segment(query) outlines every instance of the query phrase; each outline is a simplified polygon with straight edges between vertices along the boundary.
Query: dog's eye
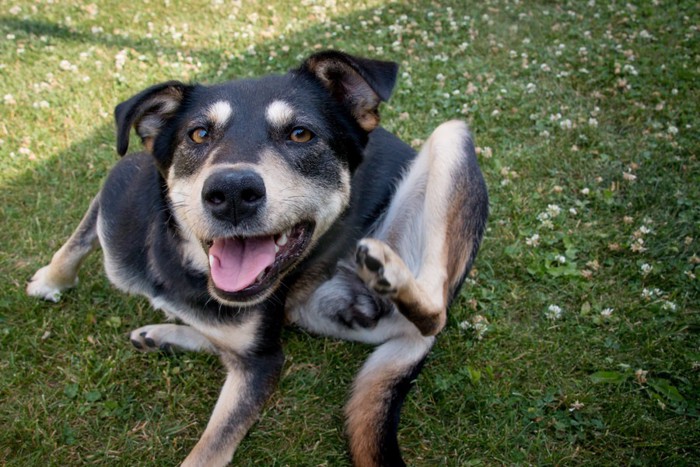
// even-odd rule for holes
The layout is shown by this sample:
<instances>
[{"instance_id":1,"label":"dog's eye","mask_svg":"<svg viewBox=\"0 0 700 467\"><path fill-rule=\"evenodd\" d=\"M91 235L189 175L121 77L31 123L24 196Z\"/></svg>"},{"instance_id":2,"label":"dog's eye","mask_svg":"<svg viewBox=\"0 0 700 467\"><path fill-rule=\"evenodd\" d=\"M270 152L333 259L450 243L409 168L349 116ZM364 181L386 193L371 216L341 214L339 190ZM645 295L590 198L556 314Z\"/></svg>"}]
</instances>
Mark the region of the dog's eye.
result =
<instances>
[{"instance_id":1,"label":"dog's eye","mask_svg":"<svg viewBox=\"0 0 700 467\"><path fill-rule=\"evenodd\" d=\"M189 136L192 141L198 144L204 143L208 137L209 135L208 131L204 128L199 127L191 131Z\"/></svg>"},{"instance_id":2,"label":"dog's eye","mask_svg":"<svg viewBox=\"0 0 700 467\"><path fill-rule=\"evenodd\" d=\"M291 132L289 136L290 140L297 143L305 143L311 140L315 135L309 130L305 128L301 127L295 127Z\"/></svg>"}]
</instances>

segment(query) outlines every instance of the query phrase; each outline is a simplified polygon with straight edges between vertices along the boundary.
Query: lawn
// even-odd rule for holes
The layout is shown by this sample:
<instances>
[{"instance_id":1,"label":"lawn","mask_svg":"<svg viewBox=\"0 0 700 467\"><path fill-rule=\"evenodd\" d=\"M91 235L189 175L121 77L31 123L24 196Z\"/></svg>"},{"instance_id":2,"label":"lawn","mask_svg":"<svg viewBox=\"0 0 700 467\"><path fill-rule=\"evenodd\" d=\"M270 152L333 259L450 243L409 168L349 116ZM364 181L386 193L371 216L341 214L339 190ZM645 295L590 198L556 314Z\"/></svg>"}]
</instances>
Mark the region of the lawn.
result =
<instances>
[{"instance_id":1,"label":"lawn","mask_svg":"<svg viewBox=\"0 0 700 467\"><path fill-rule=\"evenodd\" d=\"M405 405L399 438L409 465L697 465L700 461L700 131L700 5L690 0L474 1L270 0L266 2L151 0L147 2L6 0L0 6L0 427L0 464L9 466L56 465L173 465L184 458L202 432L224 378L217 358L194 354L163 355L137 353L127 340L129 330L164 319L142 299L124 296L108 285L97 253L84 264L79 287L64 294L58 305L25 297L25 281L45 263L73 230L117 155L112 114L114 106L149 85L170 79L210 82L288 70L316 49L333 48L401 63L396 93L382 109L383 125L416 147L442 121L461 117L472 126L491 199L491 221L472 275L450 312L449 321ZM366 346L319 338L291 328L285 332L286 363L280 386L233 459L240 465L348 465L341 410L353 375L370 350Z\"/></svg>"}]
</instances>

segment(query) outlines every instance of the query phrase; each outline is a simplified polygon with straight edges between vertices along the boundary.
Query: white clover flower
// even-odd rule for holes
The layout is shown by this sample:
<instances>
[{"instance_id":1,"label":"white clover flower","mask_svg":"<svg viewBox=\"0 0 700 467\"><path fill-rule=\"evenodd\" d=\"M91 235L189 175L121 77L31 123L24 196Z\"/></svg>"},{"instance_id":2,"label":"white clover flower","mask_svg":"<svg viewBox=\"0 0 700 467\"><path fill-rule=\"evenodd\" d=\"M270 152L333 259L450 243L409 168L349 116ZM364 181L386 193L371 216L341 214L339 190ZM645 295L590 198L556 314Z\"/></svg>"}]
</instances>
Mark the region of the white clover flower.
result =
<instances>
[{"instance_id":1,"label":"white clover flower","mask_svg":"<svg viewBox=\"0 0 700 467\"><path fill-rule=\"evenodd\" d=\"M662 309L666 311L671 311L675 312L677 309L677 305L673 302L666 300L665 299L662 305Z\"/></svg>"},{"instance_id":2,"label":"white clover flower","mask_svg":"<svg viewBox=\"0 0 700 467\"><path fill-rule=\"evenodd\" d=\"M5 105L16 105L17 102L12 94L5 94L3 98L3 101Z\"/></svg>"},{"instance_id":3,"label":"white clover flower","mask_svg":"<svg viewBox=\"0 0 700 467\"><path fill-rule=\"evenodd\" d=\"M470 321L466 320L459 323L459 327L464 330L470 331L468 330L474 331L476 339L481 341L489 329L489 323L486 317L479 315L475 315Z\"/></svg>"},{"instance_id":4,"label":"white clover flower","mask_svg":"<svg viewBox=\"0 0 700 467\"><path fill-rule=\"evenodd\" d=\"M569 209L569 213L574 216L576 216L578 213L576 209L572 207L572 208Z\"/></svg>"},{"instance_id":5,"label":"white clover flower","mask_svg":"<svg viewBox=\"0 0 700 467\"><path fill-rule=\"evenodd\" d=\"M574 403L573 402L569 408L570 413L571 412L582 409L585 405L585 404L576 400Z\"/></svg>"},{"instance_id":6,"label":"white clover flower","mask_svg":"<svg viewBox=\"0 0 700 467\"><path fill-rule=\"evenodd\" d=\"M634 76L636 76L639 74L638 73L634 66L633 66L629 64L625 64L622 70Z\"/></svg>"},{"instance_id":7,"label":"white clover flower","mask_svg":"<svg viewBox=\"0 0 700 467\"><path fill-rule=\"evenodd\" d=\"M590 189L586 187L582 189L581 190L581 194L586 195L586 196L589 195L590 191Z\"/></svg>"},{"instance_id":8,"label":"white clover flower","mask_svg":"<svg viewBox=\"0 0 700 467\"><path fill-rule=\"evenodd\" d=\"M561 213L561 209L558 205L554 204L549 204L547 207L547 213L552 217L556 217Z\"/></svg>"},{"instance_id":9,"label":"white clover flower","mask_svg":"<svg viewBox=\"0 0 700 467\"><path fill-rule=\"evenodd\" d=\"M637 238L630 246L631 251L638 253L639 253L643 252L647 250L643 245L644 245L644 240L641 238Z\"/></svg>"},{"instance_id":10,"label":"white clover flower","mask_svg":"<svg viewBox=\"0 0 700 467\"><path fill-rule=\"evenodd\" d=\"M566 262L566 257L562 255L556 255L554 260L560 264L565 264Z\"/></svg>"},{"instance_id":11,"label":"white clover flower","mask_svg":"<svg viewBox=\"0 0 700 467\"><path fill-rule=\"evenodd\" d=\"M608 308L610 307L603 309L600 313L600 315L604 318L609 318L611 317L614 310L613 308Z\"/></svg>"},{"instance_id":12,"label":"white clover flower","mask_svg":"<svg viewBox=\"0 0 700 467\"><path fill-rule=\"evenodd\" d=\"M595 118L592 117L588 119L588 123L590 127L597 128L598 126L598 120Z\"/></svg>"},{"instance_id":13,"label":"white clover flower","mask_svg":"<svg viewBox=\"0 0 700 467\"><path fill-rule=\"evenodd\" d=\"M127 60L127 57L128 51L125 49L120 50L115 56L115 68L118 70L122 70Z\"/></svg>"},{"instance_id":14,"label":"white clover flower","mask_svg":"<svg viewBox=\"0 0 700 467\"><path fill-rule=\"evenodd\" d=\"M545 313L545 317L550 320L557 320L561 318L563 311L559 306L552 304L550 305L549 305Z\"/></svg>"},{"instance_id":15,"label":"white clover flower","mask_svg":"<svg viewBox=\"0 0 700 467\"><path fill-rule=\"evenodd\" d=\"M565 119L561 121L560 120L559 126L560 124L560 128L565 130L569 130L573 128L573 124L571 120L569 119Z\"/></svg>"},{"instance_id":16,"label":"white clover flower","mask_svg":"<svg viewBox=\"0 0 700 467\"><path fill-rule=\"evenodd\" d=\"M526 238L525 243L529 246L533 247L537 247L538 246L540 242L540 238L539 234L535 234L530 237Z\"/></svg>"},{"instance_id":17,"label":"white clover flower","mask_svg":"<svg viewBox=\"0 0 700 467\"><path fill-rule=\"evenodd\" d=\"M641 271L644 276L648 275L652 270L653 268L653 266L647 263L645 263L641 265Z\"/></svg>"},{"instance_id":18,"label":"white clover flower","mask_svg":"<svg viewBox=\"0 0 700 467\"><path fill-rule=\"evenodd\" d=\"M670 125L667 130L668 133L672 135L676 135L679 131L677 127L672 125Z\"/></svg>"}]
</instances>

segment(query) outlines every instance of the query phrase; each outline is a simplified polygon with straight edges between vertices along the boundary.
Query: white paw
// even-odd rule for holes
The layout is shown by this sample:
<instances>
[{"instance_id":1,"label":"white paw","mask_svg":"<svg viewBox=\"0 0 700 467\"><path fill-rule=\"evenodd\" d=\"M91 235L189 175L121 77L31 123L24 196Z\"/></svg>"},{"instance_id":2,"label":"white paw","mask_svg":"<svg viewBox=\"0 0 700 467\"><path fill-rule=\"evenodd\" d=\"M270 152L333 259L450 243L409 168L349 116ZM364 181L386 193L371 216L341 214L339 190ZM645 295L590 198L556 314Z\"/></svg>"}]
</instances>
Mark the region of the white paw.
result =
<instances>
[{"instance_id":1,"label":"white paw","mask_svg":"<svg viewBox=\"0 0 700 467\"><path fill-rule=\"evenodd\" d=\"M368 286L381 295L389 297L395 296L399 288L406 282L409 272L403 261L388 245L381 241L373 239L366 238L359 241L356 253L356 261L357 273Z\"/></svg>"},{"instance_id":2,"label":"white paw","mask_svg":"<svg viewBox=\"0 0 700 467\"><path fill-rule=\"evenodd\" d=\"M156 324L154 325L149 325L133 330L130 334L130 341L136 349L143 351L157 351L161 350L170 351L171 343L166 339L171 332L169 328L174 325L164 324Z\"/></svg>"},{"instance_id":3,"label":"white paw","mask_svg":"<svg viewBox=\"0 0 700 467\"><path fill-rule=\"evenodd\" d=\"M166 323L167 324L159 324L147 325L132 331L130 334L130 340L133 346L139 350L146 352L155 351L162 351L170 353L176 350L203 351L215 353L215 349L209 340L190 326Z\"/></svg>"},{"instance_id":4,"label":"white paw","mask_svg":"<svg viewBox=\"0 0 700 467\"><path fill-rule=\"evenodd\" d=\"M78 281L77 277L71 282L67 282L63 283L52 280L50 273L50 266L45 266L38 270L30 280L26 287L26 291L28 295L41 298L48 301L57 302L60 300L62 291L77 285Z\"/></svg>"}]
</instances>

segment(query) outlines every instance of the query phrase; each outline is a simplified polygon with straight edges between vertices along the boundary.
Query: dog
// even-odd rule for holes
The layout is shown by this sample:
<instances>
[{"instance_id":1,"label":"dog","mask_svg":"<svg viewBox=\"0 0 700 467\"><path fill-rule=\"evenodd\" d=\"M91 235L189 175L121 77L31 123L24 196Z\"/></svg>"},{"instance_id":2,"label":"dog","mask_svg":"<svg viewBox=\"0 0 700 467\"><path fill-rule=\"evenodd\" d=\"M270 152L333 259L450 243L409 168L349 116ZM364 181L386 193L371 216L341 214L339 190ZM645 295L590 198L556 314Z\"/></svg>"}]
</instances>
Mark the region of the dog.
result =
<instances>
[{"instance_id":1,"label":"dog","mask_svg":"<svg viewBox=\"0 0 700 467\"><path fill-rule=\"evenodd\" d=\"M398 64L353 56L337 51L324 51L312 55L288 74L236 80L208 86L170 81L150 87L115 107L117 151L123 157L113 168L74 233L27 285L27 294L57 302L62 291L76 285L78 270L84 258L100 245L108 278L120 290L147 297L152 306L178 322L148 325L130 332L131 343L141 351L167 350L206 351L219 356L228 374L204 433L184 461L185 466L226 466L277 384L284 361L280 331L287 322L319 334L377 345L357 376L345 410L351 460L357 466L404 465L396 435L401 406L439 332L445 326L447 309L465 280L479 248L488 215L488 194L466 123L449 121L436 128L418 153L379 125L379 104L388 99L396 83ZM126 156L132 127L146 149Z\"/></svg>"}]
</instances>

